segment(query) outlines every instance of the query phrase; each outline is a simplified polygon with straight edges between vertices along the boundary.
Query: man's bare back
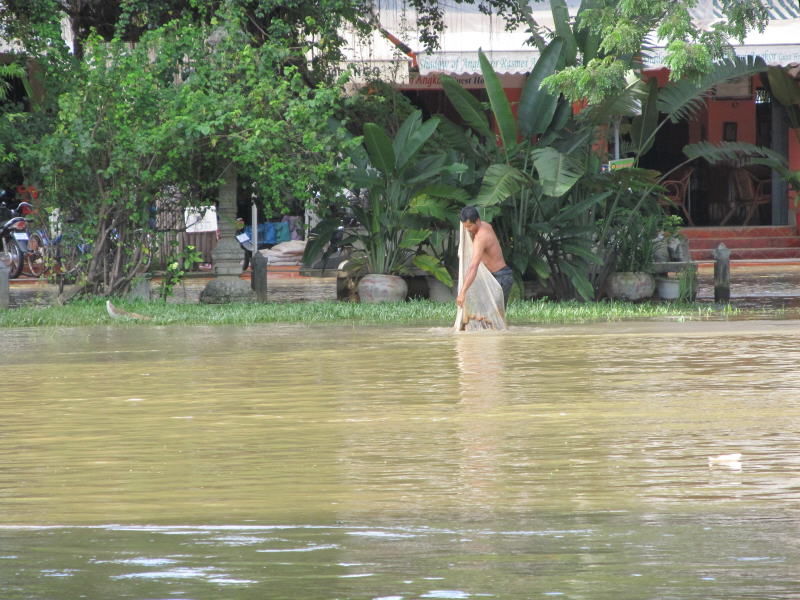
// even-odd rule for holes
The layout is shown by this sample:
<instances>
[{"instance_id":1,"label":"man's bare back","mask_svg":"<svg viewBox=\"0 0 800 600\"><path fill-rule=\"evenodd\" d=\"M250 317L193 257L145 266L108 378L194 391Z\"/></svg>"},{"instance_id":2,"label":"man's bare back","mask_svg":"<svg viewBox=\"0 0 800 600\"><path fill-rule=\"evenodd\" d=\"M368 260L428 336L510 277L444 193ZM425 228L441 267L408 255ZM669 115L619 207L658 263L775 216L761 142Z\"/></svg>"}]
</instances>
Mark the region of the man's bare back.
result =
<instances>
[{"instance_id":1,"label":"man's bare back","mask_svg":"<svg viewBox=\"0 0 800 600\"><path fill-rule=\"evenodd\" d=\"M475 231L468 229L473 242L473 253L472 260L476 260L483 263L490 272L495 272L505 267L506 265L500 245L492 226L488 223L481 221L475 224Z\"/></svg>"}]
</instances>

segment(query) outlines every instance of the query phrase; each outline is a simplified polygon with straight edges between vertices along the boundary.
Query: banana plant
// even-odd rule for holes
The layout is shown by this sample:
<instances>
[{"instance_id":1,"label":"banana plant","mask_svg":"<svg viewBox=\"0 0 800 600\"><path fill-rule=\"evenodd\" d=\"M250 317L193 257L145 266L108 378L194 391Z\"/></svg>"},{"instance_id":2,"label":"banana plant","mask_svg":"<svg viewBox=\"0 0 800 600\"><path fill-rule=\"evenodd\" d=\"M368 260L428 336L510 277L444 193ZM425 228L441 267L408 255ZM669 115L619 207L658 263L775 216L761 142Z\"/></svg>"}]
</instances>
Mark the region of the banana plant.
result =
<instances>
[{"instance_id":1,"label":"banana plant","mask_svg":"<svg viewBox=\"0 0 800 600\"><path fill-rule=\"evenodd\" d=\"M766 69L762 60L754 57L726 59L699 80L681 80L659 89L655 81L644 82L636 69L635 56L618 57L629 71L625 88L573 116L571 103L551 92L547 80L581 61L605 60L598 35L582 25L585 13L602 5L602 0L584 0L574 24L569 19L564 0L551 0L556 35L548 45L540 35L535 40L542 53L527 81L517 107L517 121L498 78L483 53L478 53L486 86L492 123L487 118L486 108L452 79L441 77L445 92L466 125L469 139L479 139L483 146L472 154L484 160L479 169L481 184L475 203L482 208L485 220L492 219L518 278L532 271L540 278L563 282L559 286L587 299L593 296L592 289L603 284L597 274L608 259L603 240L611 239L607 231L610 223L624 226L599 209L606 195L592 187L594 183L583 184L599 172L599 159L591 149L598 133L624 118L631 119L629 149L637 159L652 147L658 132L668 120L676 121L690 117L701 107L710 88L731 78L751 75ZM657 174L643 171L633 175L642 181L628 192L611 194L625 208L647 212L654 208L659 191ZM605 176L608 185L616 178ZM564 252L553 244L563 244Z\"/></svg>"},{"instance_id":2,"label":"banana plant","mask_svg":"<svg viewBox=\"0 0 800 600\"><path fill-rule=\"evenodd\" d=\"M741 57L736 56L716 64L710 72L698 79L685 79L670 83L659 89L654 80L627 88L625 95L641 102L642 108L640 114L632 122L633 151L637 160L650 149L659 130L668 122L674 123L692 118L704 107L708 93L716 86L733 78L748 77L765 71L767 67L762 58L753 56ZM659 114L664 114L666 118L659 120Z\"/></svg>"},{"instance_id":3,"label":"banana plant","mask_svg":"<svg viewBox=\"0 0 800 600\"><path fill-rule=\"evenodd\" d=\"M569 103L542 88L541 82L567 61L572 46L559 37L544 47L542 54L528 78L517 107L519 120L514 118L511 105L504 92L499 78L482 52L479 56L497 136L490 127L484 107L468 92L451 79L442 77L445 92L473 136L481 140L486 149L474 153L487 159L482 167L481 184L475 200L485 220L493 221L508 261L519 280L531 270L542 280L565 273L579 295L587 299L593 296L588 280L583 274L585 260L592 261L591 235L583 225L576 226L570 221L577 213L586 211L586 202L574 203L578 208L575 212L568 194L586 173L588 154L592 137L589 127L575 133L571 126L575 124Z\"/></svg>"},{"instance_id":4,"label":"banana plant","mask_svg":"<svg viewBox=\"0 0 800 600\"><path fill-rule=\"evenodd\" d=\"M761 165L766 166L773 170L795 191L800 191L800 170L789 170L787 159L783 155L768 148L744 142L721 142L717 144L712 144L708 142L699 142L684 146L683 152L688 159L676 167L679 168L695 160L702 159L711 164L736 161L743 166L750 165Z\"/></svg>"},{"instance_id":5,"label":"banana plant","mask_svg":"<svg viewBox=\"0 0 800 600\"><path fill-rule=\"evenodd\" d=\"M439 125L438 117L423 121L421 111L415 111L402 124L392 139L384 129L373 123L364 124L363 149L350 157L355 168L348 174L354 189L367 189L369 202L351 204L350 208L360 225L340 242L344 245L351 245L357 250L357 259L368 273L398 274L407 273L412 264L434 276L447 285L452 286L452 278L442 262L434 256L425 254L421 249L433 233L434 221L454 203L465 200L464 191L448 181L453 180L467 168L462 164L453 162L446 153L424 154L423 149ZM325 219L312 232L304 254L304 263L313 262L323 251L340 223L334 219Z\"/></svg>"}]
</instances>

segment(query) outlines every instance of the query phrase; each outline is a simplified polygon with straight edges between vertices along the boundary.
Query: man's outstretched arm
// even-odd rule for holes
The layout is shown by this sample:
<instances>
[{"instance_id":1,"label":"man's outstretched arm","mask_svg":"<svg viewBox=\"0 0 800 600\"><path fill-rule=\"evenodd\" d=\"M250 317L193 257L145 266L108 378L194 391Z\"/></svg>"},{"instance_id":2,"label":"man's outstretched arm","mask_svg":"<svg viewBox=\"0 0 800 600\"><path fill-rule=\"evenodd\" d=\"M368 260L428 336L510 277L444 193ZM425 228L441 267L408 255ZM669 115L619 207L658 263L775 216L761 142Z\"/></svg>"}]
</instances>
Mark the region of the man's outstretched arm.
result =
<instances>
[{"instance_id":1,"label":"man's outstretched arm","mask_svg":"<svg viewBox=\"0 0 800 600\"><path fill-rule=\"evenodd\" d=\"M463 307L467 291L474 281L475 280L480 263L480 258L483 254L484 246L482 239L475 241L469 267L464 279L461 289L456 300L457 306Z\"/></svg>"}]
</instances>

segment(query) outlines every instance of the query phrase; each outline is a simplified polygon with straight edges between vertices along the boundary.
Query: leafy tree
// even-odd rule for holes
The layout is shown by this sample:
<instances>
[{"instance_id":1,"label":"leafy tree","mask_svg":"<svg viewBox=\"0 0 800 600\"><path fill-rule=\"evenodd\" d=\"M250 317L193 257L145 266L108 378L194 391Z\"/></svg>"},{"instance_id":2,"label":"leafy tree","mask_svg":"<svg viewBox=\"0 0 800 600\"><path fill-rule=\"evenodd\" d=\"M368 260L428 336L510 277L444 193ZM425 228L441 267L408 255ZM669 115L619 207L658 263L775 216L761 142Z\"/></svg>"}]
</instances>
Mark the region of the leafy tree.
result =
<instances>
[{"instance_id":1,"label":"leafy tree","mask_svg":"<svg viewBox=\"0 0 800 600\"><path fill-rule=\"evenodd\" d=\"M630 69L641 71L643 58L653 51L656 44L665 46L664 63L669 68L671 81L699 77L713 72L716 62L733 56L730 40L742 41L748 30L763 31L768 21L767 5L761 0L721 0L720 5L722 16L708 29L692 21L691 10L698 4L693 0L583 0L574 20L568 17L566 0L548 0L555 24L554 31L547 31L524 10L525 3L520 3L521 16L510 21L526 23L532 33L531 42L542 50L547 44L546 38L556 36L564 40L565 48L562 67L544 81L550 91L562 93L572 101L587 100L593 103L618 93L625 87L625 74Z\"/></svg>"},{"instance_id":2,"label":"leafy tree","mask_svg":"<svg viewBox=\"0 0 800 600\"><path fill-rule=\"evenodd\" d=\"M168 193L181 204L208 203L229 163L255 182L256 191L268 210L281 210L291 198L305 202L338 188L337 169L348 146L341 129L331 121L339 101L338 88L322 86L310 90L297 69L284 63L285 49L267 44L251 45L235 11L213 25L202 28L189 21L174 22L144 35L134 48L120 40L87 39L86 58L75 71L76 85L60 96L57 126L30 157L38 164L48 200L81 224L80 237L91 244L81 291L94 294L123 293L136 273L146 266L148 255L145 232L157 199Z\"/></svg>"},{"instance_id":3,"label":"leafy tree","mask_svg":"<svg viewBox=\"0 0 800 600\"><path fill-rule=\"evenodd\" d=\"M0 122L3 122L2 133L0 133L0 174L4 173L5 167L17 157L14 154L6 151L6 145L7 145L5 132L14 126L13 121L17 118L18 111L4 106L11 88L10 80L15 78L20 79L25 78L25 72L19 64L12 63L7 65L0 65Z\"/></svg>"},{"instance_id":4,"label":"leafy tree","mask_svg":"<svg viewBox=\"0 0 800 600\"><path fill-rule=\"evenodd\" d=\"M86 43L93 34L108 42L114 39L136 43L144 34L178 19L187 19L201 26L213 25L221 14L234 9L242 15L241 25L252 45L273 44L277 42L287 50L284 61L297 67L310 86L330 77L332 69L342 59L341 48L346 42L341 33L343 24L349 23L366 32L370 27L362 16L369 13L372 3L368 0L294 0L290 2L273 0L4 0L5 10L0 13L0 36L21 41L28 52L39 55L45 47L59 44L61 19L66 18L70 24L72 43L70 50L79 60L83 58Z\"/></svg>"}]
</instances>

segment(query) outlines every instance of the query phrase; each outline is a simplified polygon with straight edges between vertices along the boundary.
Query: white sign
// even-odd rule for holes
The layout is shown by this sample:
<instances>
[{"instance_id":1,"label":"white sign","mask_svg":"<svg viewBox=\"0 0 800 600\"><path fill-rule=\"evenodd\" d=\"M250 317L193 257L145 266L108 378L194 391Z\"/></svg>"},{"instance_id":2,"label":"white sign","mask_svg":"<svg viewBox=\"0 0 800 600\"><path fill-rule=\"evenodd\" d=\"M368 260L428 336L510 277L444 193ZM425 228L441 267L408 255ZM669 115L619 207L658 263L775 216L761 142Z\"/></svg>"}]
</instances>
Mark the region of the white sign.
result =
<instances>
[{"instance_id":1,"label":"white sign","mask_svg":"<svg viewBox=\"0 0 800 600\"><path fill-rule=\"evenodd\" d=\"M216 231L218 227L217 222L216 207L211 206L205 207L190 207L185 209L186 233L195 233Z\"/></svg>"},{"instance_id":2,"label":"white sign","mask_svg":"<svg viewBox=\"0 0 800 600\"><path fill-rule=\"evenodd\" d=\"M398 85L398 89L416 90L437 89L443 89L439 79L440 73L431 73L426 75L420 75L413 78L406 84ZM480 74L475 73L461 74L449 73L448 75L457 81L460 85L466 89L485 89L485 84L484 77ZM522 88L526 77L524 74L501 74L499 78L504 88Z\"/></svg>"},{"instance_id":3,"label":"white sign","mask_svg":"<svg viewBox=\"0 0 800 600\"><path fill-rule=\"evenodd\" d=\"M455 73L459 74L468 73L481 73L480 63L477 52L440 52L429 54L421 54L417 57L420 71L423 75L434 72ZM539 57L538 51L532 50L523 50L519 51L487 52L485 54L496 73L508 73L523 74L531 71Z\"/></svg>"}]
</instances>

